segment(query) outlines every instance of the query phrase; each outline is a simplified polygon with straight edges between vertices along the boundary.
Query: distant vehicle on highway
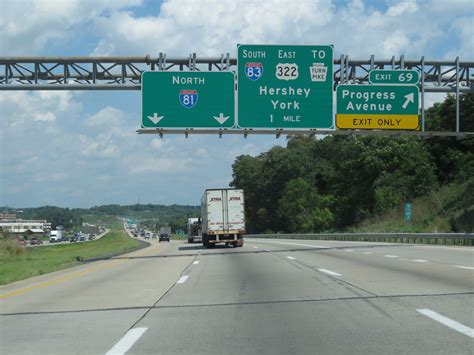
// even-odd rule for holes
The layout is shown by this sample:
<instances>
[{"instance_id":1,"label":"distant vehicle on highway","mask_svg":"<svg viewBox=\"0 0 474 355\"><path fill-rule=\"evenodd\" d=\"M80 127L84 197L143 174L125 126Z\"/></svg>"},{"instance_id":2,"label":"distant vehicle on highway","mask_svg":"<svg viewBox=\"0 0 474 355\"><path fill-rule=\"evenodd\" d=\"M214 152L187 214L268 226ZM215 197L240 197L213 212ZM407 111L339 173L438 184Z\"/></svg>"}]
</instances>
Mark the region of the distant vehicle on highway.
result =
<instances>
[{"instance_id":1,"label":"distant vehicle on highway","mask_svg":"<svg viewBox=\"0 0 474 355\"><path fill-rule=\"evenodd\" d=\"M69 240L70 243L73 243L78 241L78 237L76 236L71 236L71 238Z\"/></svg>"},{"instance_id":2,"label":"distant vehicle on highway","mask_svg":"<svg viewBox=\"0 0 474 355\"><path fill-rule=\"evenodd\" d=\"M147 232L144 237L146 239L150 239L150 233Z\"/></svg>"},{"instance_id":3,"label":"distant vehicle on highway","mask_svg":"<svg viewBox=\"0 0 474 355\"><path fill-rule=\"evenodd\" d=\"M189 243L198 242L202 242L202 234L201 223L200 218L188 218L187 229L188 241Z\"/></svg>"},{"instance_id":4,"label":"distant vehicle on highway","mask_svg":"<svg viewBox=\"0 0 474 355\"><path fill-rule=\"evenodd\" d=\"M40 239L36 237L33 237L30 241L30 245L42 245L43 243L44 242Z\"/></svg>"},{"instance_id":5,"label":"distant vehicle on highway","mask_svg":"<svg viewBox=\"0 0 474 355\"><path fill-rule=\"evenodd\" d=\"M213 247L218 243L223 243L237 247L243 247L243 236L245 232L244 201L243 189L207 189L204 193L201 200L202 236L203 245L207 248Z\"/></svg>"},{"instance_id":6,"label":"distant vehicle on highway","mask_svg":"<svg viewBox=\"0 0 474 355\"><path fill-rule=\"evenodd\" d=\"M50 235L49 242L52 243L60 242L62 240L63 236L63 230L61 229L57 229L59 230L52 230L50 233Z\"/></svg>"},{"instance_id":7,"label":"distant vehicle on highway","mask_svg":"<svg viewBox=\"0 0 474 355\"><path fill-rule=\"evenodd\" d=\"M170 236L166 233L161 233L159 237L159 242L164 241L165 241L169 242L170 240Z\"/></svg>"},{"instance_id":8,"label":"distant vehicle on highway","mask_svg":"<svg viewBox=\"0 0 474 355\"><path fill-rule=\"evenodd\" d=\"M78 240L78 241L83 242L81 241L86 241L86 237L83 235L81 235Z\"/></svg>"},{"instance_id":9,"label":"distant vehicle on highway","mask_svg":"<svg viewBox=\"0 0 474 355\"><path fill-rule=\"evenodd\" d=\"M96 235L94 234L90 234L88 240L95 240L96 239Z\"/></svg>"},{"instance_id":10,"label":"distant vehicle on highway","mask_svg":"<svg viewBox=\"0 0 474 355\"><path fill-rule=\"evenodd\" d=\"M159 236L155 233L152 234L152 239L157 239L158 237Z\"/></svg>"}]
</instances>

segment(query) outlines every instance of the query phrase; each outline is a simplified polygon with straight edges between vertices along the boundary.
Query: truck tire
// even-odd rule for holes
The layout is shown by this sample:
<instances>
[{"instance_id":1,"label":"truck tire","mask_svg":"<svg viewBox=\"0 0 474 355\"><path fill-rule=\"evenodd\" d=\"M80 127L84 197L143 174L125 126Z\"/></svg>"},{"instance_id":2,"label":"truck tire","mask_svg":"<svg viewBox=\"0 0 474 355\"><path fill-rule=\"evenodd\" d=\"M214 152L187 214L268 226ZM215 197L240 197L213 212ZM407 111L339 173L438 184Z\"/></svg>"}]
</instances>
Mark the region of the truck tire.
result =
<instances>
[{"instance_id":1,"label":"truck tire","mask_svg":"<svg viewBox=\"0 0 474 355\"><path fill-rule=\"evenodd\" d=\"M188 238L188 243L193 243L193 239L192 238Z\"/></svg>"},{"instance_id":2,"label":"truck tire","mask_svg":"<svg viewBox=\"0 0 474 355\"><path fill-rule=\"evenodd\" d=\"M202 238L203 245L206 249L207 248L209 247L208 238L207 240L207 235L203 235Z\"/></svg>"}]
</instances>

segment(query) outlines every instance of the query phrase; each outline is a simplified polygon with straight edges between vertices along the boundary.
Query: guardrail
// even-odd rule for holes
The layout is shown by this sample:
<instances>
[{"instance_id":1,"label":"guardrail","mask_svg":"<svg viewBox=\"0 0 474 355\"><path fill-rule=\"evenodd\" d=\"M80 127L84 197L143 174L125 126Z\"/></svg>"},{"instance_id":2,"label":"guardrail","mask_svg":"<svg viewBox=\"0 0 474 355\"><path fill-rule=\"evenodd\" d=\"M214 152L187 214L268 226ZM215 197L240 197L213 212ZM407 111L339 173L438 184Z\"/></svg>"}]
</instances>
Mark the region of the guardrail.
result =
<instances>
[{"instance_id":1,"label":"guardrail","mask_svg":"<svg viewBox=\"0 0 474 355\"><path fill-rule=\"evenodd\" d=\"M364 241L369 242L404 243L415 244L430 244L453 245L457 245L474 246L474 233L321 233L317 234L246 234L245 238L287 239L316 240Z\"/></svg>"}]
</instances>

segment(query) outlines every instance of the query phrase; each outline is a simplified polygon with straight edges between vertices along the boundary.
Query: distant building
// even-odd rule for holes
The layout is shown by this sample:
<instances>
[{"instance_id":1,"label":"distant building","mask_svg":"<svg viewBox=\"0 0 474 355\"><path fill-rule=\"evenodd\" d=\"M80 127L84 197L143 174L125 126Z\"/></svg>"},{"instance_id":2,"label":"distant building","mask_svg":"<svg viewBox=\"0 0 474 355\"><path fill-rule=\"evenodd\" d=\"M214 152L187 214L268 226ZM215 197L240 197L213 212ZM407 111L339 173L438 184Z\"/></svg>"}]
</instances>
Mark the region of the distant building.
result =
<instances>
[{"instance_id":1,"label":"distant building","mask_svg":"<svg viewBox=\"0 0 474 355\"><path fill-rule=\"evenodd\" d=\"M16 214L6 213L0 213L0 221L11 221L16 219Z\"/></svg>"},{"instance_id":2,"label":"distant building","mask_svg":"<svg viewBox=\"0 0 474 355\"><path fill-rule=\"evenodd\" d=\"M25 233L32 234L41 234L47 232L51 230L51 224L45 220L34 220L12 219L8 219L0 219L0 231L7 231L14 234L21 234Z\"/></svg>"}]
</instances>

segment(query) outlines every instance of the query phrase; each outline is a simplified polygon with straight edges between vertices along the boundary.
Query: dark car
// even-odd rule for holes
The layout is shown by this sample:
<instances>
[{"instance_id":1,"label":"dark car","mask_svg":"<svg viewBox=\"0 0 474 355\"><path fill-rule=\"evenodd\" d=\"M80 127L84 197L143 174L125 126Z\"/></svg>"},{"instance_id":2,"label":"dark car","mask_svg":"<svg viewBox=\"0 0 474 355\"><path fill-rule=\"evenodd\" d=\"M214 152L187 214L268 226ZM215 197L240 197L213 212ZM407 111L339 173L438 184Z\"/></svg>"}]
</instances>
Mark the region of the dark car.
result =
<instances>
[{"instance_id":1,"label":"dark car","mask_svg":"<svg viewBox=\"0 0 474 355\"><path fill-rule=\"evenodd\" d=\"M95 234L91 234L88 239L89 240L95 240L96 238Z\"/></svg>"},{"instance_id":2,"label":"dark car","mask_svg":"<svg viewBox=\"0 0 474 355\"><path fill-rule=\"evenodd\" d=\"M73 243L78 241L78 237L74 236L72 236L69 240L70 243Z\"/></svg>"},{"instance_id":3,"label":"dark car","mask_svg":"<svg viewBox=\"0 0 474 355\"><path fill-rule=\"evenodd\" d=\"M41 239L34 237L30 240L30 245L42 245L43 243L43 241Z\"/></svg>"},{"instance_id":4,"label":"dark car","mask_svg":"<svg viewBox=\"0 0 474 355\"><path fill-rule=\"evenodd\" d=\"M159 242L164 241L168 241L169 243L170 239L170 236L168 234L164 233L163 233L161 234L160 234L159 238Z\"/></svg>"}]
</instances>

